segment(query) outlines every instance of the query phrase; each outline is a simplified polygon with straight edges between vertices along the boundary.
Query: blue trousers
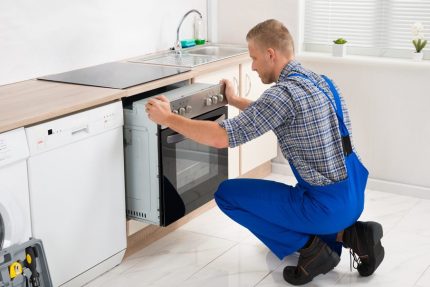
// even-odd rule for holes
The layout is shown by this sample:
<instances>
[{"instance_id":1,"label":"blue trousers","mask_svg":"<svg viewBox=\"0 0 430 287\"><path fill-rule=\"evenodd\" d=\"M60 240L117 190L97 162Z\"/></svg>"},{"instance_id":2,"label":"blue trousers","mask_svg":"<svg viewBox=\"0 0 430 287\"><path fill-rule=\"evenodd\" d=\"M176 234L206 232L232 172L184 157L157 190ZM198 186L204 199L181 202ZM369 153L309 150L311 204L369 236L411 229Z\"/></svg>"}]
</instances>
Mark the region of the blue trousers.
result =
<instances>
[{"instance_id":1,"label":"blue trousers","mask_svg":"<svg viewBox=\"0 0 430 287\"><path fill-rule=\"evenodd\" d=\"M231 179L221 183L215 195L215 200L219 207L225 214L238 223L247 228L257 237L281 260L286 256L298 250L304 246L312 235L317 235L340 255L343 244L336 242L337 233L355 222L358 217L355 207L350 206L350 196L336 195L329 191L310 191L299 185L294 187L274 181L255 179Z\"/></svg>"}]
</instances>

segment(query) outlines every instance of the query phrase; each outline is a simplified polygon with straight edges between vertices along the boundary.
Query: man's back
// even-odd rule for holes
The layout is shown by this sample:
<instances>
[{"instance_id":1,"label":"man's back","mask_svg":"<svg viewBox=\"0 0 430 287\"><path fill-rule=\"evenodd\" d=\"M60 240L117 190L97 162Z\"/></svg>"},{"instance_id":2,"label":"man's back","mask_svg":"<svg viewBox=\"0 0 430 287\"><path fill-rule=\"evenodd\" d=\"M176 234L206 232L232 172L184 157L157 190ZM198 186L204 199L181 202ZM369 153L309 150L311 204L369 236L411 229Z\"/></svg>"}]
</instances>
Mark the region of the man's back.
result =
<instances>
[{"instance_id":1,"label":"man's back","mask_svg":"<svg viewBox=\"0 0 430 287\"><path fill-rule=\"evenodd\" d=\"M315 185L325 185L342 180L346 178L346 171L341 138L339 130L339 124L334 108L326 96L314 83L318 84L334 102L333 96L328 85L321 76L304 68L297 61L291 61L282 72L276 85L272 88L283 92L291 108L292 117L283 124L273 130L278 137L279 143L284 156L293 164L304 179L308 182ZM351 129L348 111L344 102L341 97L344 119L350 135ZM306 75L310 80L299 77L286 77L294 73Z\"/></svg>"}]
</instances>

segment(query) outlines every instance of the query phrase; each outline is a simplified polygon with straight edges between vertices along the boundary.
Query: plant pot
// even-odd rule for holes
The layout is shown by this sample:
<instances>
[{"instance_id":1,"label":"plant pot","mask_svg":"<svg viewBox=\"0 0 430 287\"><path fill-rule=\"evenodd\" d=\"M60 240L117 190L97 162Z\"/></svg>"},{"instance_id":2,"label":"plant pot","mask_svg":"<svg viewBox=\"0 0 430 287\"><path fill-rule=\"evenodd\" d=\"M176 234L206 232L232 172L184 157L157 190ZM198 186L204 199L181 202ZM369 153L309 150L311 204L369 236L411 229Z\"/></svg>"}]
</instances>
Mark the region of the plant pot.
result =
<instances>
[{"instance_id":1,"label":"plant pot","mask_svg":"<svg viewBox=\"0 0 430 287\"><path fill-rule=\"evenodd\" d=\"M333 44L333 56L338 57L344 57L346 54L346 44Z\"/></svg>"},{"instance_id":2,"label":"plant pot","mask_svg":"<svg viewBox=\"0 0 430 287\"><path fill-rule=\"evenodd\" d=\"M332 49L333 56L338 57L344 57L346 54L346 44L333 44Z\"/></svg>"},{"instance_id":3,"label":"plant pot","mask_svg":"<svg viewBox=\"0 0 430 287\"><path fill-rule=\"evenodd\" d=\"M423 57L424 53L422 52L416 53L418 52L414 52L412 56L412 59L415 61L422 61L423 59Z\"/></svg>"}]
</instances>

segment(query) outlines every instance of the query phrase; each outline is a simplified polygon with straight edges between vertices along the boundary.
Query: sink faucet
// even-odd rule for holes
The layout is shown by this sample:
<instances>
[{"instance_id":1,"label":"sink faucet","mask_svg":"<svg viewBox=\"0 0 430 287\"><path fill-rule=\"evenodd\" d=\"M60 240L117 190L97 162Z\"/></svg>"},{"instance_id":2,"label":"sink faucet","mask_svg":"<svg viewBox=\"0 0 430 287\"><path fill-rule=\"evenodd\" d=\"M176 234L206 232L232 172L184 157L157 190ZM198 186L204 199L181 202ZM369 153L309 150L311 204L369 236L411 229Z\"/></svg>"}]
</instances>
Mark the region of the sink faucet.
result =
<instances>
[{"instance_id":1,"label":"sink faucet","mask_svg":"<svg viewBox=\"0 0 430 287\"><path fill-rule=\"evenodd\" d=\"M195 13L197 13L200 17L201 20L203 18L201 13L197 10L196 9L192 9L185 13L185 14L182 18L177 28L176 43L175 41L174 49L176 52L176 54L181 54L181 50L182 48L181 43L179 39L180 29L183 22L188 15L194 12Z\"/></svg>"}]
</instances>

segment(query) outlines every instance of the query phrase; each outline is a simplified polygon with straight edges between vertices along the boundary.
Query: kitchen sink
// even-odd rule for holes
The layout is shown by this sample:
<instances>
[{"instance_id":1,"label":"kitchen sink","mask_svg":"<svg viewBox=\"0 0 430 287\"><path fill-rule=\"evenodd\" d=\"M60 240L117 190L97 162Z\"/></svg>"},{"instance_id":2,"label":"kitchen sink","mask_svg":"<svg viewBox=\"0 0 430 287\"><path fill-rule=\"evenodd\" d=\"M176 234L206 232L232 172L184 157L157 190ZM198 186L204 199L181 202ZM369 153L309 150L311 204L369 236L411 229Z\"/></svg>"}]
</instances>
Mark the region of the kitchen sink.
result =
<instances>
[{"instance_id":1,"label":"kitchen sink","mask_svg":"<svg viewBox=\"0 0 430 287\"><path fill-rule=\"evenodd\" d=\"M205 45L207 46L200 47L200 46L191 48L183 49L181 54L171 51L153 55L146 56L141 58L130 60L130 62L171 66L192 68L201 65L225 59L231 57L247 53L248 52L247 48L235 46L221 45Z\"/></svg>"},{"instance_id":2,"label":"kitchen sink","mask_svg":"<svg viewBox=\"0 0 430 287\"><path fill-rule=\"evenodd\" d=\"M203 47L200 47L194 48L188 51L189 54L198 55L205 55L218 57L222 58L229 57L241 54L245 54L249 51L245 48L233 47L211 46L207 46Z\"/></svg>"}]
</instances>

